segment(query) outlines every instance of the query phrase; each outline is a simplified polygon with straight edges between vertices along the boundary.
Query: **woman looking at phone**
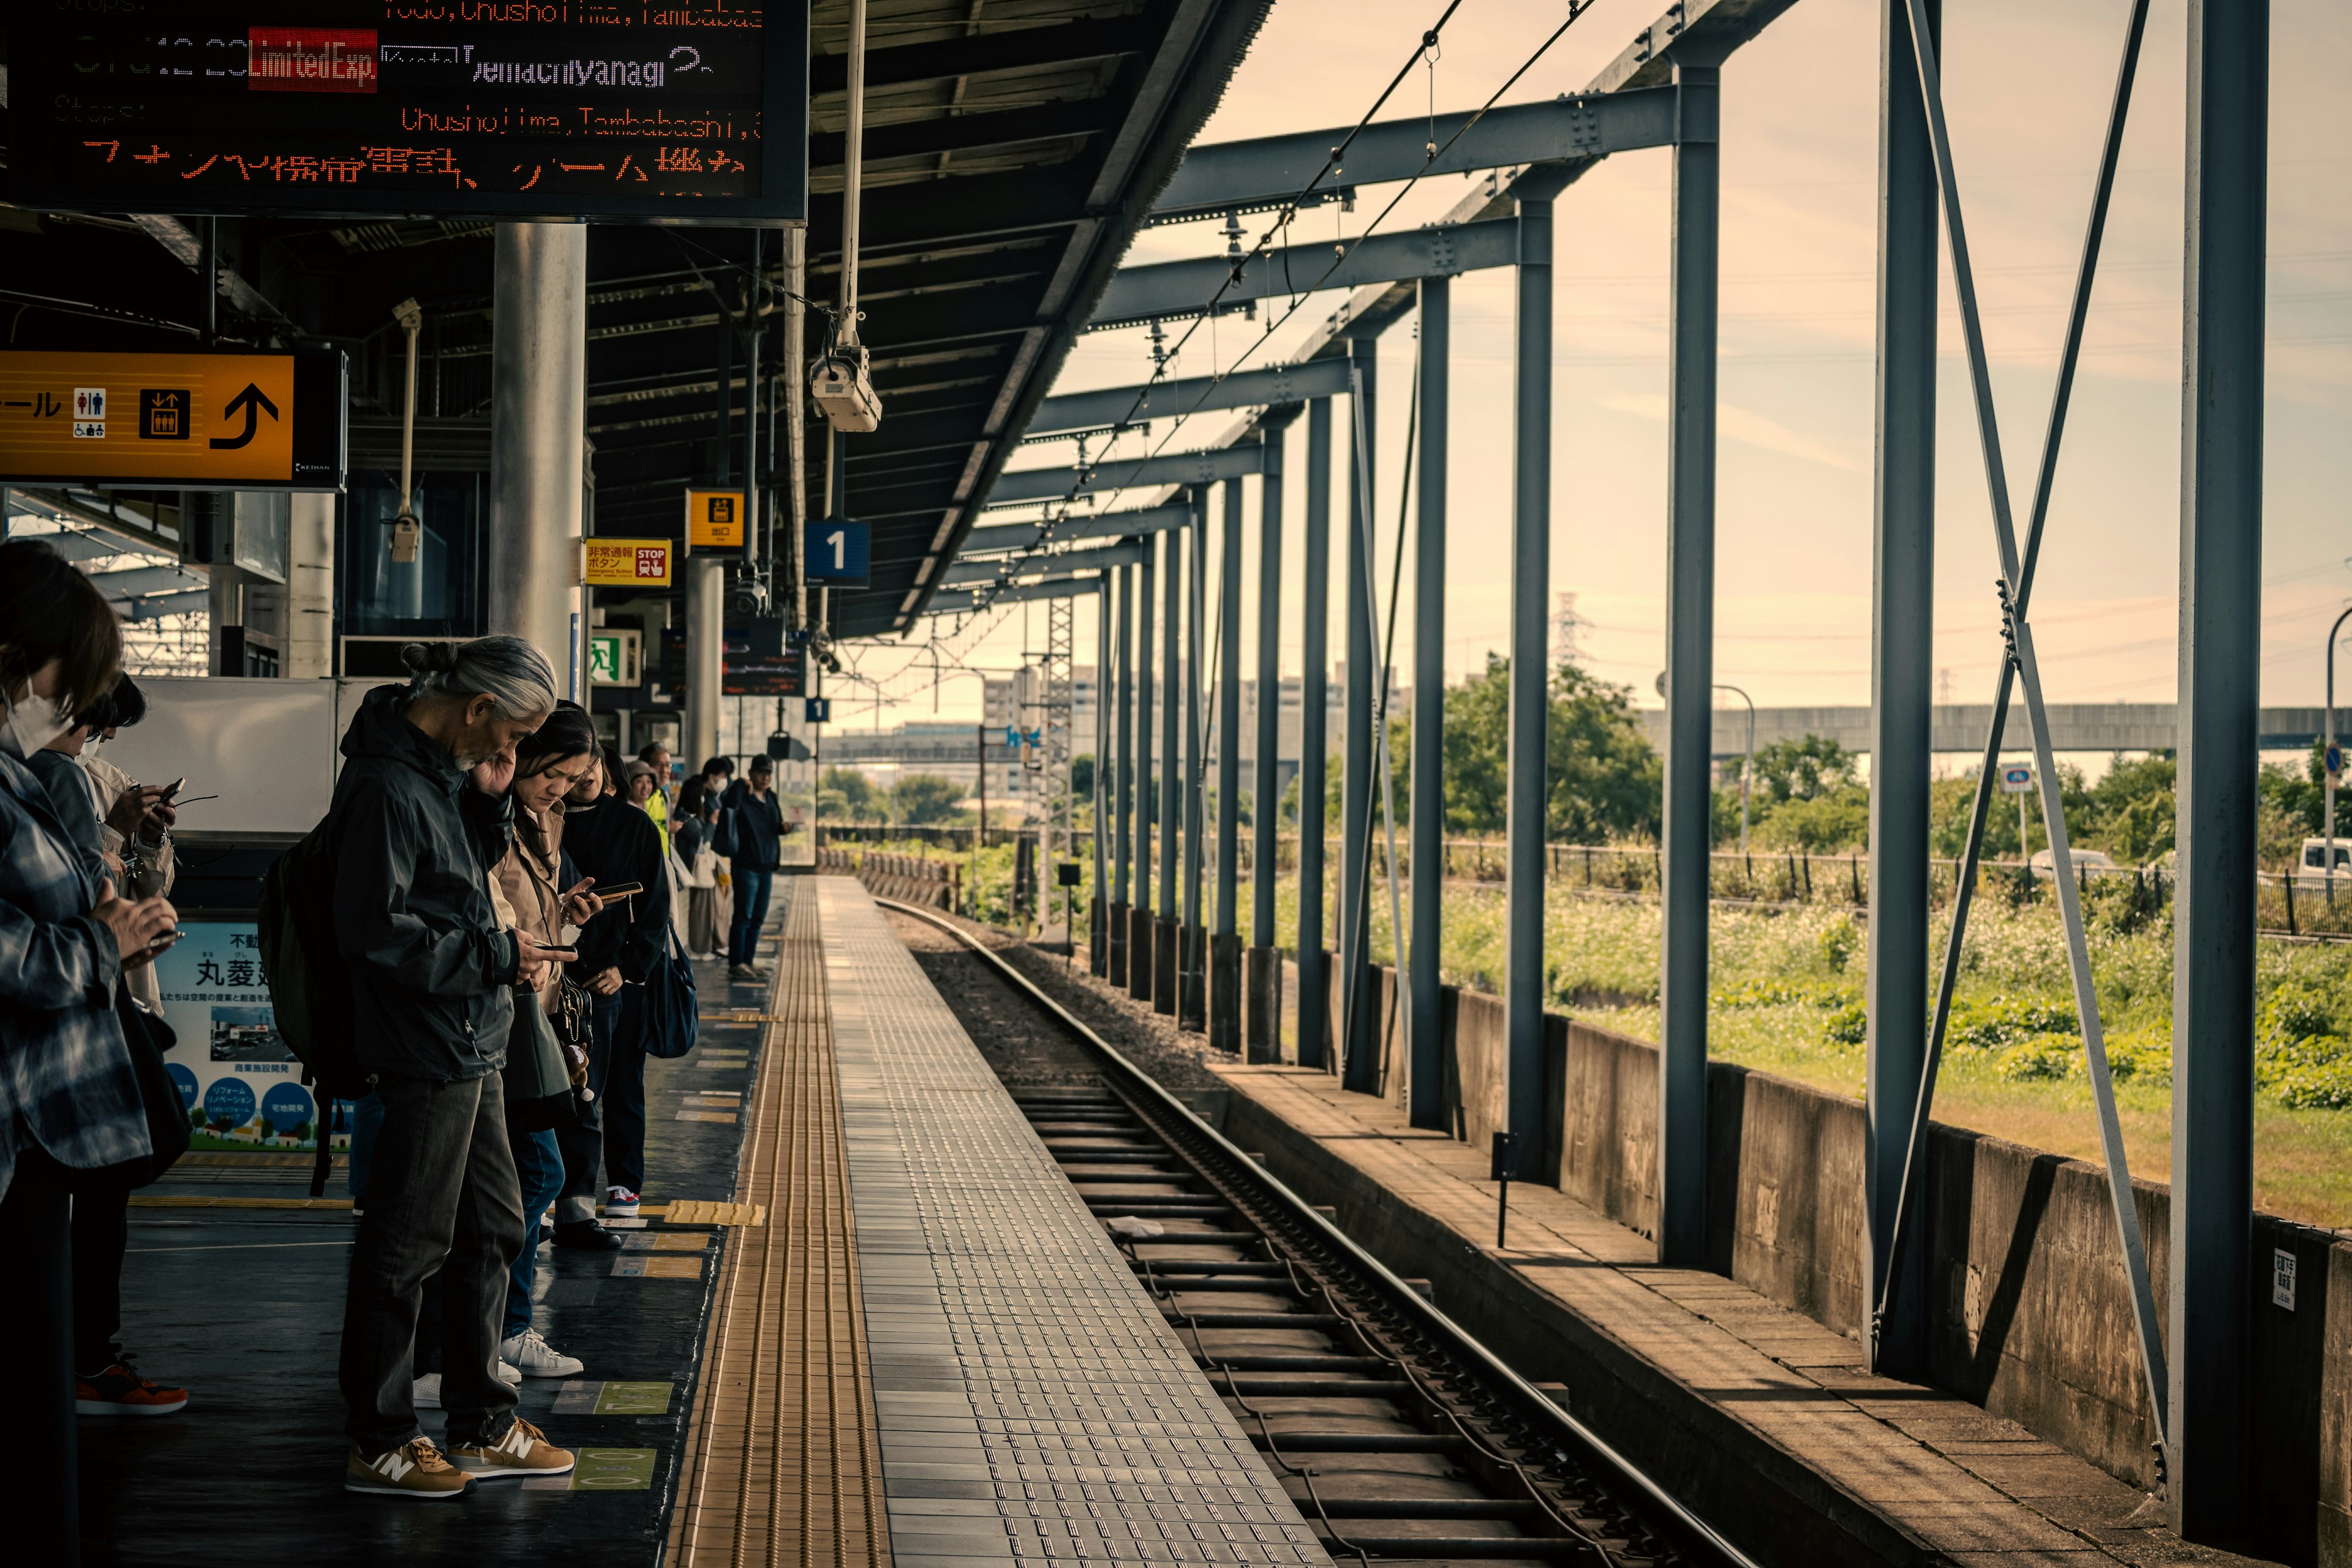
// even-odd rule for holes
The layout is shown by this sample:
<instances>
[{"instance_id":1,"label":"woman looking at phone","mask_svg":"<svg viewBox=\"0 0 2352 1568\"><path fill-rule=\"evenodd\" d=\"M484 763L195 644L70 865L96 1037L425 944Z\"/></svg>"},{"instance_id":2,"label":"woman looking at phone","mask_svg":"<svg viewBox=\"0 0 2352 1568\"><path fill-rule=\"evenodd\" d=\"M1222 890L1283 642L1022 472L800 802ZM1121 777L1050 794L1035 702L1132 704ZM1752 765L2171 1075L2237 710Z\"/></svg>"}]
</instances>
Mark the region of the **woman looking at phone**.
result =
<instances>
[{"instance_id":1,"label":"woman looking at phone","mask_svg":"<svg viewBox=\"0 0 2352 1568\"><path fill-rule=\"evenodd\" d=\"M566 1024L564 962L573 952L564 942L565 926L584 926L604 907L589 879L580 877L563 852L564 796L600 763L597 740L587 714L575 704L561 700L539 730L519 742L511 763L499 758L476 771L475 784L496 794L499 773L510 773L513 838L492 873L493 889L522 933L552 952L543 973L530 977L539 1011L562 1047L574 1089L587 1087L589 1052L586 1038L571 1038ZM584 1363L550 1345L532 1323L532 1294L541 1223L564 1188L564 1157L556 1130L517 1128L510 1115L509 1132L521 1189L527 1237L513 1263L499 1355L527 1378L576 1376ZM516 1073L520 1053L509 1048L508 1072ZM511 1092L507 1101L511 1113L520 1102Z\"/></svg>"},{"instance_id":2,"label":"woman looking at phone","mask_svg":"<svg viewBox=\"0 0 2352 1568\"><path fill-rule=\"evenodd\" d=\"M112 689L122 651L117 618L91 582L40 540L0 542L0 1250L16 1272L12 1288L0 1293L0 1340L14 1354L21 1401L14 1420L17 1462L10 1479L23 1491L9 1539L20 1561L72 1565L79 1561L68 1169L92 1169L147 1159L153 1155L133 1064L110 994L121 971L147 963L175 931L176 914L165 900L123 900L101 870L77 852L43 788L23 762L72 726L74 716Z\"/></svg>"}]
</instances>

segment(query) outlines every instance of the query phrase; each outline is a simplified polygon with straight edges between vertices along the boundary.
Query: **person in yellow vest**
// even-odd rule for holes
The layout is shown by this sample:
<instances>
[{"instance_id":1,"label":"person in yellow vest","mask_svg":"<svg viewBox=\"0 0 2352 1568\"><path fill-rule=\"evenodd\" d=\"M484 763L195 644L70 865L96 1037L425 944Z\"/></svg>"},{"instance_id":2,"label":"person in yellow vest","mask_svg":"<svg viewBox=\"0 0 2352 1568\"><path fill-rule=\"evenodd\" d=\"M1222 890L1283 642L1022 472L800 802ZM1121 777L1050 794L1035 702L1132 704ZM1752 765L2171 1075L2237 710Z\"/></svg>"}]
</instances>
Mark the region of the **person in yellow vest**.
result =
<instances>
[{"instance_id":1,"label":"person in yellow vest","mask_svg":"<svg viewBox=\"0 0 2352 1568\"><path fill-rule=\"evenodd\" d=\"M666 857L670 849L670 832L669 813L672 762L669 751L657 742L642 748L636 760L651 767L654 784L652 795L643 803L643 808L652 819L660 834L663 851Z\"/></svg>"}]
</instances>

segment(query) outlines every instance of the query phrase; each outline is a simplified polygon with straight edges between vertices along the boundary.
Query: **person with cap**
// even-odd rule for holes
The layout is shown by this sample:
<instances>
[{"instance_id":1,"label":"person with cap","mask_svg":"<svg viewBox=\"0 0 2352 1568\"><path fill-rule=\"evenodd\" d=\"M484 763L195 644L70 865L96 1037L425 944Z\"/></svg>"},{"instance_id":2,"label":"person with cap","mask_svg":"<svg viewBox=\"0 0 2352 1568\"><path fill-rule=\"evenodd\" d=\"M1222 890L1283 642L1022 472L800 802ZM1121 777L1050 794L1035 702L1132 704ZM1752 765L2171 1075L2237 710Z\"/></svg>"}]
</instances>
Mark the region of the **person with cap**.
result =
<instances>
[{"instance_id":1,"label":"person with cap","mask_svg":"<svg viewBox=\"0 0 2352 1568\"><path fill-rule=\"evenodd\" d=\"M729 978L735 982L755 982L768 978L768 972L755 963L757 939L765 920L773 877L781 860L781 841L788 830L772 788L774 764L764 755L752 758L748 778L729 787L722 806L731 816L734 849L730 860L734 884L734 919L730 939Z\"/></svg>"}]
</instances>

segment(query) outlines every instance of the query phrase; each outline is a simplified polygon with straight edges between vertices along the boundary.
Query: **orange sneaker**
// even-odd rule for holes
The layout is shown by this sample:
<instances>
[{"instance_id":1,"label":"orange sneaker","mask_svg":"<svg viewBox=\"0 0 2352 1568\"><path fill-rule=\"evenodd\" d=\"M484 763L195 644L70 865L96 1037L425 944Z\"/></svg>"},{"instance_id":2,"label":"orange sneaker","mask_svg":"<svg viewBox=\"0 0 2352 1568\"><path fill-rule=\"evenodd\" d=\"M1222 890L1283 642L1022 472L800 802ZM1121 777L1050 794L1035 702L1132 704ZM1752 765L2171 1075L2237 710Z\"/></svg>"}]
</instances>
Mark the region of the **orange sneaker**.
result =
<instances>
[{"instance_id":1,"label":"orange sneaker","mask_svg":"<svg viewBox=\"0 0 2352 1568\"><path fill-rule=\"evenodd\" d=\"M103 1370L74 1380L77 1414L93 1416L160 1416L177 1413L187 1405L190 1397L184 1389L162 1385L136 1373L131 1354L123 1352Z\"/></svg>"}]
</instances>

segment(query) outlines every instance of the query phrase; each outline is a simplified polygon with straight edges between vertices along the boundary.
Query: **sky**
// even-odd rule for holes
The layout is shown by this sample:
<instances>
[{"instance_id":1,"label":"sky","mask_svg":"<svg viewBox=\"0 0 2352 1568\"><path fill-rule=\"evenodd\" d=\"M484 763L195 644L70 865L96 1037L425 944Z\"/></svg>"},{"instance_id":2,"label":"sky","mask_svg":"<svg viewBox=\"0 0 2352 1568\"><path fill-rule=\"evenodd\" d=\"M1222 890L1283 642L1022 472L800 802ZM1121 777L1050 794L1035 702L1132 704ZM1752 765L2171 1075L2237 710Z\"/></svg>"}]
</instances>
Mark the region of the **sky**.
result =
<instances>
[{"instance_id":1,"label":"sky","mask_svg":"<svg viewBox=\"0 0 2352 1568\"><path fill-rule=\"evenodd\" d=\"M1716 674L1765 706L1868 702L1879 7L1864 0L1802 0L1724 66ZM2184 0L2154 3L2033 604L2050 701L2170 700L2176 686L2186 58ZM1567 190L1557 205L1551 587L1577 594L1585 663L1647 704L1663 659L1670 150L1616 154ZM2262 700L2318 704L2328 622L2352 599L2352 158L2334 131L2352 96L2331 67L2352 50L2352 9L2312 0L2273 5ZM2003 437L2021 519L2027 505L2127 10L2124 0L1980 0L1946 11L1945 88ZM1512 273L1469 273L1454 282L1446 668L1456 680L1507 640ZM1444 0L1280 0L1200 140L1211 142L1354 123L1404 62ZM1935 647L1940 700L1987 701L2000 658L1992 528L1947 255L1940 339ZM1465 0L1379 117L1475 108L1517 69L1566 14L1559 4ZM1599 0L1502 100L1527 102L1580 89L1656 15L1656 0ZM863 647L856 663L891 700L879 712L842 692L851 725L978 715L978 680L932 681L929 647ZM1383 568L1395 541L1415 342L1410 317L1383 337L1375 509ZM1271 334L1232 317L1192 331L1171 374L1287 359L1341 298L1316 295ZM938 626L942 668L1006 669L1043 648L1043 605ZM1152 363L1143 330L1083 337L1055 384L1064 392L1140 382ZM1304 440L1292 437L1283 669L1299 669L1297 520L1304 509ZM1221 254L1223 237L1213 223L1146 230L1130 263ZM1322 209L1299 218L1304 238L1358 235L1395 187L1365 187L1352 215ZM1431 222L1465 192L1458 175L1411 189L1384 228ZM1234 416L1217 413L1120 450L1211 446ZM1411 668L1412 574L1407 560L1397 660ZM1027 448L1015 467L1069 463L1067 444ZM1244 510L1245 581L1256 581L1255 497ZM1080 663L1096 647L1090 601L1076 629ZM1254 607L1244 612L1244 670L1255 670Z\"/></svg>"}]
</instances>

